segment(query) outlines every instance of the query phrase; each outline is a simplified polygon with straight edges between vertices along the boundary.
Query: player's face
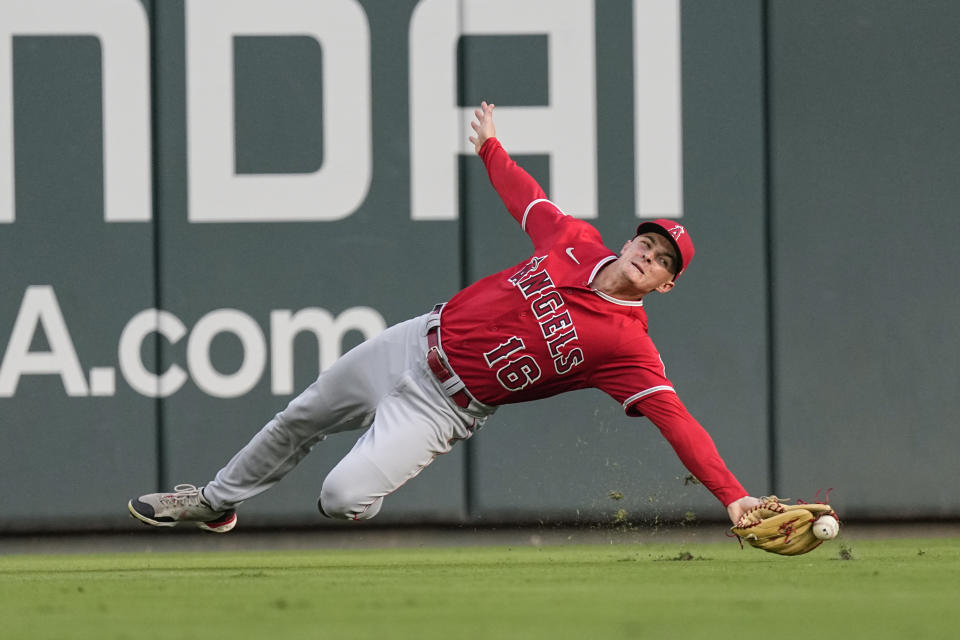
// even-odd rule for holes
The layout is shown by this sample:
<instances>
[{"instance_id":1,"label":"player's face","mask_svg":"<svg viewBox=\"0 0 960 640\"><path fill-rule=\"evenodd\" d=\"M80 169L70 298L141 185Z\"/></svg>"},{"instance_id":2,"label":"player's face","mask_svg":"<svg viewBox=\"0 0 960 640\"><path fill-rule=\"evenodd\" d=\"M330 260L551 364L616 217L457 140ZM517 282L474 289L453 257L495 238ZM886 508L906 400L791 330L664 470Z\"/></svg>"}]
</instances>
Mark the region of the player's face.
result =
<instances>
[{"instance_id":1,"label":"player's face","mask_svg":"<svg viewBox=\"0 0 960 640\"><path fill-rule=\"evenodd\" d=\"M673 246L664 236L656 233L644 233L625 243L618 260L623 274L641 296L653 291L665 293L674 287L675 267L679 264Z\"/></svg>"}]
</instances>

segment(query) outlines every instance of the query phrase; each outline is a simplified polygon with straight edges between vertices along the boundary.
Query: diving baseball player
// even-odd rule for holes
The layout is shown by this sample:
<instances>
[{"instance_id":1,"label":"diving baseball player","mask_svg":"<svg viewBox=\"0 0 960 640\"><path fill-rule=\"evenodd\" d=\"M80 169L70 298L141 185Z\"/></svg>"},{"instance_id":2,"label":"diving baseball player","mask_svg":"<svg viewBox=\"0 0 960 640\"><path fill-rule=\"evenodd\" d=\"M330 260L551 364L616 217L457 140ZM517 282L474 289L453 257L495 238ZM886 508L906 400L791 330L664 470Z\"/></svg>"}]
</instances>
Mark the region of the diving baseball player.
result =
<instances>
[{"instance_id":1,"label":"diving baseball player","mask_svg":"<svg viewBox=\"0 0 960 640\"><path fill-rule=\"evenodd\" d=\"M492 104L483 103L475 112L471 140L506 208L532 240L534 251L529 259L476 282L424 315L403 322L349 351L260 430L205 486L178 485L173 492L148 494L128 501L130 514L148 524L167 528L186 521L213 532L227 532L236 525L236 507L278 483L316 444L332 433L365 429L350 452L331 471L322 484L318 506L327 517L357 520L375 517L384 499L459 441L469 438L501 405L539 399L575 389L595 387L611 395L630 416L647 416L659 429L687 468L725 505L732 522L760 501L748 494L725 465L709 435L684 407L667 377L657 349L648 334L643 298L652 292L668 293L694 256L694 246L686 227L668 220L643 222L617 255L603 245L599 232L586 222L564 214L527 172L515 164L496 137Z\"/></svg>"}]
</instances>

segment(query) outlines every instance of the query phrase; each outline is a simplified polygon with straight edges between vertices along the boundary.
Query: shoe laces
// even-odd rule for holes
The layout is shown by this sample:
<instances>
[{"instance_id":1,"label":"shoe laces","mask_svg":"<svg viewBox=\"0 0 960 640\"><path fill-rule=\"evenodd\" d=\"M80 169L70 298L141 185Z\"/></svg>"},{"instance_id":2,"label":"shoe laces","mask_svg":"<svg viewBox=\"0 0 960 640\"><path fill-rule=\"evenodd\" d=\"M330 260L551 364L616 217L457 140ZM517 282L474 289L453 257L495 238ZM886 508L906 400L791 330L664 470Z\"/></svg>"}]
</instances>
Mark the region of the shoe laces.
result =
<instances>
[{"instance_id":1,"label":"shoe laces","mask_svg":"<svg viewBox=\"0 0 960 640\"><path fill-rule=\"evenodd\" d=\"M200 491L196 486L189 484L179 484L174 487L174 493L164 495L158 500L165 506L190 507L204 506L208 506Z\"/></svg>"}]
</instances>

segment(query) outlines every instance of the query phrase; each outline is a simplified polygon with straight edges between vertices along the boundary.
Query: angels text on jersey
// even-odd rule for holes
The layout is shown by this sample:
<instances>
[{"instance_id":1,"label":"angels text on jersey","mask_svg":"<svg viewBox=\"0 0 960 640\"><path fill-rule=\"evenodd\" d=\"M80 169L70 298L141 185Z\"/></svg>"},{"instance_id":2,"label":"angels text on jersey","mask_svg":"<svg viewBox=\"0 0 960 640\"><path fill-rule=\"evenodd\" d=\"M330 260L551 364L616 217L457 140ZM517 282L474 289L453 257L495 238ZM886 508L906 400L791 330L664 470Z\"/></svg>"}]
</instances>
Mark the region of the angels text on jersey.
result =
<instances>
[{"instance_id":1,"label":"angels text on jersey","mask_svg":"<svg viewBox=\"0 0 960 640\"><path fill-rule=\"evenodd\" d=\"M583 352L579 345L577 330L564 300L546 269L540 266L548 256L535 256L518 272L508 279L527 301L547 346L547 351L557 375L564 375L584 362ZM514 335L508 337L495 348L483 354L486 362L491 369L496 368L496 376L501 385L509 391L518 391L541 378L542 372L540 365L527 349L527 345L521 337Z\"/></svg>"}]
</instances>

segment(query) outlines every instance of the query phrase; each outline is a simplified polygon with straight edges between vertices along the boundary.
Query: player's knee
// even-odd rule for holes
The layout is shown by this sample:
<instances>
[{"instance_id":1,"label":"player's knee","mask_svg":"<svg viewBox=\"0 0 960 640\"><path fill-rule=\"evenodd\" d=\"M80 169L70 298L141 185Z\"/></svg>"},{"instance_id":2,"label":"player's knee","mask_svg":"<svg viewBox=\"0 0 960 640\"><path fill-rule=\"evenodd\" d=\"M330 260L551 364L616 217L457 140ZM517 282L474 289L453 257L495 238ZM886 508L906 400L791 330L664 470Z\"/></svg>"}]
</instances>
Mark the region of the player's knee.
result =
<instances>
[{"instance_id":1,"label":"player's knee","mask_svg":"<svg viewBox=\"0 0 960 640\"><path fill-rule=\"evenodd\" d=\"M356 491L333 481L328 477L321 489L318 505L320 512L326 516L335 519L358 520L373 518L379 512L382 501L380 497L374 498Z\"/></svg>"}]
</instances>

